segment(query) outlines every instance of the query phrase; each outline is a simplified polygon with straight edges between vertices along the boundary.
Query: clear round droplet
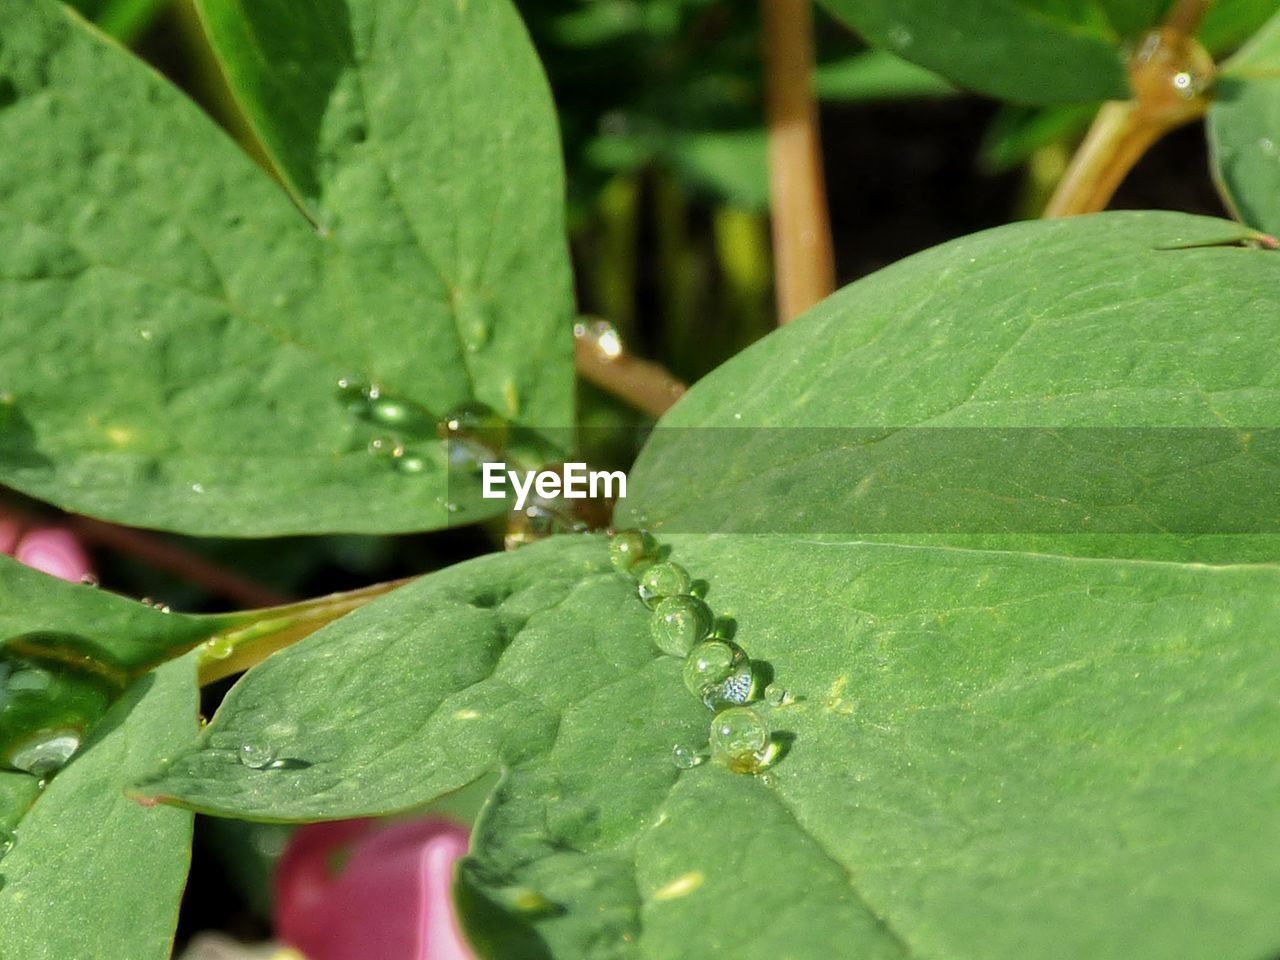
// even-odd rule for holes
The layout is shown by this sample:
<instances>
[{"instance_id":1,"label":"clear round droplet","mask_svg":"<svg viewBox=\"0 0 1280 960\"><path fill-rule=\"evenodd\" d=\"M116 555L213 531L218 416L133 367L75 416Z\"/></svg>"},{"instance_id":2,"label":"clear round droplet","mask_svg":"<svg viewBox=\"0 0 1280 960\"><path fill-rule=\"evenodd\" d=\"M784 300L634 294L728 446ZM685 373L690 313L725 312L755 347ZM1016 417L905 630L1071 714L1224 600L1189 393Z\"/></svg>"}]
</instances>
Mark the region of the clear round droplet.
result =
<instances>
[{"instance_id":1,"label":"clear round droplet","mask_svg":"<svg viewBox=\"0 0 1280 960\"><path fill-rule=\"evenodd\" d=\"M638 590L640 598L652 608L663 598L689 594L692 584L692 579L686 570L678 564L669 562L654 563L641 574Z\"/></svg>"},{"instance_id":2,"label":"clear round droplet","mask_svg":"<svg viewBox=\"0 0 1280 960\"><path fill-rule=\"evenodd\" d=\"M695 749L684 744L675 744L672 750L672 759L675 766L680 769L690 769L701 764L704 759L703 755Z\"/></svg>"},{"instance_id":3,"label":"clear round droplet","mask_svg":"<svg viewBox=\"0 0 1280 960\"><path fill-rule=\"evenodd\" d=\"M404 454L404 447L400 440L393 436L387 435L373 438L369 442L367 447L369 454L376 457L399 458Z\"/></svg>"},{"instance_id":4,"label":"clear round droplet","mask_svg":"<svg viewBox=\"0 0 1280 960\"><path fill-rule=\"evenodd\" d=\"M14 847L17 841L16 834L11 831L5 830L0 830L0 859L3 859Z\"/></svg>"},{"instance_id":5,"label":"clear round droplet","mask_svg":"<svg viewBox=\"0 0 1280 960\"><path fill-rule=\"evenodd\" d=\"M611 563L616 570L623 573L634 574L643 570L645 566L652 563L656 552L656 544L651 536L643 530L620 530L610 539L609 550Z\"/></svg>"},{"instance_id":6,"label":"clear round droplet","mask_svg":"<svg viewBox=\"0 0 1280 960\"><path fill-rule=\"evenodd\" d=\"M728 706L739 706L751 702L755 688L755 678L750 662L745 660L736 667L731 675L721 683L704 689L702 697L704 703L709 709L716 710Z\"/></svg>"},{"instance_id":7,"label":"clear round droplet","mask_svg":"<svg viewBox=\"0 0 1280 960\"><path fill-rule=\"evenodd\" d=\"M45 731L35 738L19 746L11 752L8 759L10 766L38 777L47 777L57 772L67 763L79 748L81 743L81 732L75 729L65 728L59 730Z\"/></svg>"},{"instance_id":8,"label":"clear round droplet","mask_svg":"<svg viewBox=\"0 0 1280 960\"><path fill-rule=\"evenodd\" d=\"M235 644L229 636L219 635L211 638L205 642L203 650L207 657L217 660L223 660L227 658L234 652Z\"/></svg>"},{"instance_id":9,"label":"clear round droplet","mask_svg":"<svg viewBox=\"0 0 1280 960\"><path fill-rule=\"evenodd\" d=\"M435 421L425 409L413 402L401 399L379 395L379 398L369 401L367 418L381 426L416 435L427 436L434 432Z\"/></svg>"},{"instance_id":10,"label":"clear round droplet","mask_svg":"<svg viewBox=\"0 0 1280 960\"><path fill-rule=\"evenodd\" d=\"M683 678L687 689L699 699L703 699L708 689L723 684L745 660L745 654L730 644L720 640L708 640L695 646L686 657L683 673Z\"/></svg>"},{"instance_id":11,"label":"clear round droplet","mask_svg":"<svg viewBox=\"0 0 1280 960\"><path fill-rule=\"evenodd\" d=\"M402 473L413 474L418 474L424 472L427 465L425 460L421 457L413 455L406 455L396 460L396 469Z\"/></svg>"},{"instance_id":12,"label":"clear round droplet","mask_svg":"<svg viewBox=\"0 0 1280 960\"><path fill-rule=\"evenodd\" d=\"M442 439L468 438L491 451L500 451L506 446L508 425L498 413L486 405L479 403L469 403L456 408L446 415L439 424L438 431Z\"/></svg>"},{"instance_id":13,"label":"clear round droplet","mask_svg":"<svg viewBox=\"0 0 1280 960\"><path fill-rule=\"evenodd\" d=\"M795 701L792 695L789 691L774 683L765 688L764 698L771 706L776 707L785 706Z\"/></svg>"},{"instance_id":14,"label":"clear round droplet","mask_svg":"<svg viewBox=\"0 0 1280 960\"><path fill-rule=\"evenodd\" d=\"M98 587L100 584L99 578L95 575L91 573L86 573L81 576L80 581L81 584L91 587Z\"/></svg>"},{"instance_id":15,"label":"clear round droplet","mask_svg":"<svg viewBox=\"0 0 1280 960\"><path fill-rule=\"evenodd\" d=\"M719 712L711 723L710 740L712 759L735 772L753 774L761 771L770 757L771 738L768 725L756 711L748 707L734 707Z\"/></svg>"},{"instance_id":16,"label":"clear round droplet","mask_svg":"<svg viewBox=\"0 0 1280 960\"><path fill-rule=\"evenodd\" d=\"M245 766L255 770L265 769L273 765L276 760L276 753L274 748L269 744L263 742L249 741L241 745L239 751L240 762Z\"/></svg>"},{"instance_id":17,"label":"clear round droplet","mask_svg":"<svg viewBox=\"0 0 1280 960\"><path fill-rule=\"evenodd\" d=\"M709 636L714 624L713 614L705 602L693 596L672 596L659 601L654 610L650 625L652 639L660 651L667 655L685 657L698 644Z\"/></svg>"}]
</instances>

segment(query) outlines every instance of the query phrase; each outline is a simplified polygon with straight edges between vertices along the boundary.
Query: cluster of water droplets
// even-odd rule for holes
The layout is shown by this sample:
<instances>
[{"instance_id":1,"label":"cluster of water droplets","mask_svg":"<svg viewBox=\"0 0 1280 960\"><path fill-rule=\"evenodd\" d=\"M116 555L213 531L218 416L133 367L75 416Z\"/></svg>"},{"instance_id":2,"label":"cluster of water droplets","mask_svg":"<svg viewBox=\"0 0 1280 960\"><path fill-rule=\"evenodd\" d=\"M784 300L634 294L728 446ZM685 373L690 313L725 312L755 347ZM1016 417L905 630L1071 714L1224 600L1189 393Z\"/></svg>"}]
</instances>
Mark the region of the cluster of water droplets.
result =
<instances>
[{"instance_id":1,"label":"cluster of water droplets","mask_svg":"<svg viewBox=\"0 0 1280 960\"><path fill-rule=\"evenodd\" d=\"M706 585L694 580L683 566L662 558L656 541L645 531L627 530L616 533L610 541L610 558L615 569L636 578L639 599L651 609L650 632L654 644L663 654L684 658L683 680L687 690L715 714L709 730L710 758L734 772L749 774L761 773L777 759L778 751L766 719L751 705L760 699L760 683L755 666L744 650L729 637L703 598ZM671 757L678 768L687 769L703 763L704 754L686 744L676 744ZM791 702L790 694L773 684L764 691L764 700L775 707Z\"/></svg>"}]
</instances>

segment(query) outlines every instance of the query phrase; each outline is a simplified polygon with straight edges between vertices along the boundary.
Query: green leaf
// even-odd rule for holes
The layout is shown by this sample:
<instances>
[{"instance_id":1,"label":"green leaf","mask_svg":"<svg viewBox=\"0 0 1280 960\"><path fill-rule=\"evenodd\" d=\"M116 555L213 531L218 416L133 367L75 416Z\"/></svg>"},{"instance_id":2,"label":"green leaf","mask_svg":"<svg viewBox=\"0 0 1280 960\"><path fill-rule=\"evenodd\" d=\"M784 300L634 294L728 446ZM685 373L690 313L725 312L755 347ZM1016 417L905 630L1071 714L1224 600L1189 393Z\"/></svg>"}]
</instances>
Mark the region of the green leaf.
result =
<instances>
[{"instance_id":1,"label":"green leaf","mask_svg":"<svg viewBox=\"0 0 1280 960\"><path fill-rule=\"evenodd\" d=\"M677 134L661 139L658 154L687 181L709 192L716 198L724 198L738 208L755 211L768 209L769 197L767 158L767 133L762 129L740 130Z\"/></svg>"},{"instance_id":2,"label":"green leaf","mask_svg":"<svg viewBox=\"0 0 1280 960\"><path fill-rule=\"evenodd\" d=\"M906 534L905 542L930 539L1057 552L1184 558L1268 559L1276 556L1274 445L1280 406L1272 359L1280 347L1280 254L1247 246L1252 234L1234 223L1179 214L1126 212L1002 227L937 247L855 283L704 378L662 421L635 465L616 523L666 531ZM1271 537L1214 536L1267 532Z\"/></svg>"},{"instance_id":3,"label":"green leaf","mask_svg":"<svg viewBox=\"0 0 1280 960\"><path fill-rule=\"evenodd\" d=\"M1217 92L1208 117L1208 133L1215 175L1224 198L1242 220L1260 229L1274 233L1280 232L1280 14L1276 14L1249 43L1223 65L1217 84Z\"/></svg>"},{"instance_id":4,"label":"green leaf","mask_svg":"<svg viewBox=\"0 0 1280 960\"><path fill-rule=\"evenodd\" d=\"M976 0L960 3L949 0L825 0L825 5L871 43L937 73L961 87L1020 103L1047 103L1125 98L1128 90L1122 63L1123 37L1154 23L1157 3L1120 0L1104 4L1091 0Z\"/></svg>"},{"instance_id":5,"label":"green leaf","mask_svg":"<svg viewBox=\"0 0 1280 960\"><path fill-rule=\"evenodd\" d=\"M68 0L71 6L105 32L126 44L137 38L169 4L171 0Z\"/></svg>"},{"instance_id":6,"label":"green leaf","mask_svg":"<svg viewBox=\"0 0 1280 960\"><path fill-rule=\"evenodd\" d=\"M202 616L168 613L109 592L67 582L33 570L0 553L0 647L23 642L25 638L59 636L75 639L76 652L91 656L109 668L129 673L145 669L243 619L244 614Z\"/></svg>"},{"instance_id":7,"label":"green leaf","mask_svg":"<svg viewBox=\"0 0 1280 960\"><path fill-rule=\"evenodd\" d=\"M766 779L728 774L710 763L682 771L671 762L672 745L704 746L711 714L683 688L680 660L656 655L632 580L612 572L598 538L562 538L436 573L368 606L255 668L236 686L198 742L144 789L216 813L257 818L338 817L408 808L500 768L506 772L478 826L459 891L470 931L489 957L504 948L529 957L737 956L1022 958L1028 956L1252 958L1280 947L1280 926L1269 906L1280 892L1277 815L1280 657L1272 636L1280 605L1280 569L1081 559L932 547L818 542L781 537L689 536L672 539L673 557L709 583L708 602L736 622L735 638L796 700L765 712L787 748ZM237 760L242 743L269 744L280 765L255 771Z\"/></svg>"},{"instance_id":8,"label":"green leaf","mask_svg":"<svg viewBox=\"0 0 1280 960\"><path fill-rule=\"evenodd\" d=\"M196 693L193 662L188 658L171 663L138 681L109 714L75 760L52 780L19 826L15 845L0 863L0 939L6 956L48 960L102 957L159 960L169 957L179 904L188 868L192 815L175 809L142 807L125 796L124 789L144 770L189 739L195 731Z\"/></svg>"},{"instance_id":9,"label":"green leaf","mask_svg":"<svg viewBox=\"0 0 1280 960\"><path fill-rule=\"evenodd\" d=\"M837 60L819 64L814 74L814 88L817 95L824 100L845 101L858 101L920 97L943 97L955 95L956 89L943 78L928 70L885 50L866 50Z\"/></svg>"},{"instance_id":10,"label":"green leaf","mask_svg":"<svg viewBox=\"0 0 1280 960\"><path fill-rule=\"evenodd\" d=\"M1198 38L1210 53L1217 55L1231 52L1255 34L1280 8L1280 0L1216 0L1209 8L1198 32Z\"/></svg>"},{"instance_id":11,"label":"green leaf","mask_svg":"<svg viewBox=\"0 0 1280 960\"><path fill-rule=\"evenodd\" d=\"M259 535L329 531L374 532L425 529L469 520L493 509L449 510L444 447L436 437L435 419L477 400L518 424L539 428L567 426L571 417L571 304L553 111L532 51L506 0L394 10L370 3L308 7L254 4L244 23L271 26L262 78L295 119L279 133L293 148L286 170L319 230L198 108L140 63L47 0L0 0L0 143L19 144L0 167L0 351L7 361L0 386L0 481L70 509L140 525L204 534ZM417 473L368 453L369 442L390 431L360 419L335 393L338 378L355 375L379 383L386 395L418 406L423 423L401 435Z\"/></svg>"},{"instance_id":12,"label":"green leaf","mask_svg":"<svg viewBox=\"0 0 1280 960\"><path fill-rule=\"evenodd\" d=\"M1099 105L1086 103L1032 107L1005 105L995 116L984 134L980 155L980 163L986 170L997 173L1007 171L1023 164L1038 150L1052 144L1073 140L1084 133L1098 110Z\"/></svg>"}]
</instances>

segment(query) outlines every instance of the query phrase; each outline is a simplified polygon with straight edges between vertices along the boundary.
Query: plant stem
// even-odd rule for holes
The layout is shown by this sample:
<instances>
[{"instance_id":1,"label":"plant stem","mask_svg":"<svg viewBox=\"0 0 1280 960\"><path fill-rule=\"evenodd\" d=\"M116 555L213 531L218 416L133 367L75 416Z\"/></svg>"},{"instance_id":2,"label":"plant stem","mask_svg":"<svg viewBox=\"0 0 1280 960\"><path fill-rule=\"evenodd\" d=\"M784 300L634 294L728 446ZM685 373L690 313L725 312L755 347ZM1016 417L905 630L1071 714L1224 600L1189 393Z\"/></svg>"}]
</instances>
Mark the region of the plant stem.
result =
<instances>
[{"instance_id":1,"label":"plant stem","mask_svg":"<svg viewBox=\"0 0 1280 960\"><path fill-rule=\"evenodd\" d=\"M575 363L578 373L586 380L646 413L659 417L683 395L687 387L659 364L632 356L621 349L616 340L607 348L587 324L579 324L575 329Z\"/></svg>"},{"instance_id":2,"label":"plant stem","mask_svg":"<svg viewBox=\"0 0 1280 960\"><path fill-rule=\"evenodd\" d=\"M72 517L67 520L75 533L86 544L102 546L133 557L150 566L202 587L243 607L267 607L287 603L290 598L186 550L180 546L143 531L107 523L87 517Z\"/></svg>"},{"instance_id":3,"label":"plant stem","mask_svg":"<svg viewBox=\"0 0 1280 960\"><path fill-rule=\"evenodd\" d=\"M1129 84L1135 96L1130 100L1104 103L1044 212L1044 217L1060 217L1104 210L1127 175L1151 146L1172 130L1204 115L1210 102L1205 94L1215 71L1212 60L1193 36L1212 0L1178 0L1164 24L1144 37L1128 60Z\"/></svg>"},{"instance_id":4,"label":"plant stem","mask_svg":"<svg viewBox=\"0 0 1280 960\"><path fill-rule=\"evenodd\" d=\"M199 683L205 685L251 668L275 652L294 643L344 615L414 579L410 578L375 585L279 607L247 612L237 616L236 625L215 635L201 645L198 669Z\"/></svg>"},{"instance_id":5,"label":"plant stem","mask_svg":"<svg viewBox=\"0 0 1280 960\"><path fill-rule=\"evenodd\" d=\"M810 0L761 0L763 17L766 102L769 130L769 168L772 212L772 228L779 323L787 323L834 290L834 261L822 166L817 111L812 90L813 58L813 26Z\"/></svg>"}]
</instances>

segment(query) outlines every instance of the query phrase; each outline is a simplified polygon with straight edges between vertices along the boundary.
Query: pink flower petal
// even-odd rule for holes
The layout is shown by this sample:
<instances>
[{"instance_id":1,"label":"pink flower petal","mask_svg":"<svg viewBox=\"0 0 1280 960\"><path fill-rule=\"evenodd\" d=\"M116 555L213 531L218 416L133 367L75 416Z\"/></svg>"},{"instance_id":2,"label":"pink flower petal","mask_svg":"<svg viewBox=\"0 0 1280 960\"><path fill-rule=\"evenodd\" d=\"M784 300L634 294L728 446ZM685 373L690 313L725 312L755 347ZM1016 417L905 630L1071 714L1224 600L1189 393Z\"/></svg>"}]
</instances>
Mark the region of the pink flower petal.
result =
<instances>
[{"instance_id":1,"label":"pink flower petal","mask_svg":"<svg viewBox=\"0 0 1280 960\"><path fill-rule=\"evenodd\" d=\"M56 528L37 528L26 533L17 544L13 554L17 560L33 568L68 581L78 582L91 571L87 555L74 535L68 531Z\"/></svg>"},{"instance_id":2,"label":"pink flower petal","mask_svg":"<svg viewBox=\"0 0 1280 960\"><path fill-rule=\"evenodd\" d=\"M277 936L302 951L311 960L475 960L458 928L451 896L454 863L467 851L467 831L441 818L429 818L384 826L371 820L308 825L296 832L279 863L275 879ZM350 853L345 863L334 867L345 847Z\"/></svg>"}]
</instances>

